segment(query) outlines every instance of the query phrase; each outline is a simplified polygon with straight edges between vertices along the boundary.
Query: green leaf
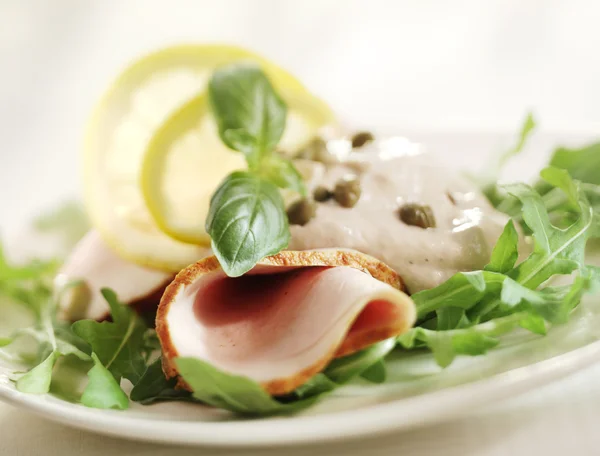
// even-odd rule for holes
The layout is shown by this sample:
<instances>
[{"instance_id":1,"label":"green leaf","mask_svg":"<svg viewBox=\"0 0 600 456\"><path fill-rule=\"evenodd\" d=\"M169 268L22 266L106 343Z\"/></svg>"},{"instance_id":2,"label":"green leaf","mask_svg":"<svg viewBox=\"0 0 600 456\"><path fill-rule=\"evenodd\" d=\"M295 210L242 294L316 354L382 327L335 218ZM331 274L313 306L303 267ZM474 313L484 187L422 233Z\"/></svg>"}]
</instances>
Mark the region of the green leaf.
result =
<instances>
[{"instance_id":1,"label":"green leaf","mask_svg":"<svg viewBox=\"0 0 600 456\"><path fill-rule=\"evenodd\" d=\"M555 274L568 274L583 266L585 254L585 246L593 227L593 210L588 203L584 193L580 191L578 185L574 182L578 205L580 213L578 220L566 229L561 229L553 226L541 197L535 190L525 184L513 184L506 187L509 192L520 200L523 206L523 220L531 230L535 243L534 252L510 274L516 281L529 288L535 288L543 283ZM565 181L563 174L561 182L567 192L572 192L569 180Z\"/></svg>"},{"instance_id":2,"label":"green leaf","mask_svg":"<svg viewBox=\"0 0 600 456\"><path fill-rule=\"evenodd\" d=\"M523 150L531 134L536 127L536 123L532 113L528 113L523 123L514 146L499 156L496 162L492 161L493 165L491 168L484 172L484 178L479 180L484 194L495 207L499 205L506 197L500 190L497 185L498 177L502 169L511 158L520 154Z\"/></svg>"},{"instance_id":3,"label":"green leaf","mask_svg":"<svg viewBox=\"0 0 600 456\"><path fill-rule=\"evenodd\" d=\"M100 323L92 320L84 320L74 323L72 327L73 332L88 343L100 361L113 375L118 382L123 377L129 380L134 384L138 382L144 372L146 367L143 355L144 343L144 336L146 328L142 321L132 310L118 302L116 294L111 290L103 288L102 293L110 307L113 322L104 321Z\"/></svg>"},{"instance_id":4,"label":"green leaf","mask_svg":"<svg viewBox=\"0 0 600 456\"><path fill-rule=\"evenodd\" d=\"M206 224L206 229L212 239L212 248L227 275L233 277L241 276L253 267L262 258L277 253L287 247L290 235L283 200L276 186L270 182L247 172L235 172L226 178L212 197Z\"/></svg>"},{"instance_id":5,"label":"green leaf","mask_svg":"<svg viewBox=\"0 0 600 456\"><path fill-rule=\"evenodd\" d=\"M546 335L547 331L545 320L540 316L534 314L530 314L530 315L519 322L521 327L530 331L536 334L542 335Z\"/></svg>"},{"instance_id":6,"label":"green leaf","mask_svg":"<svg viewBox=\"0 0 600 456\"><path fill-rule=\"evenodd\" d=\"M580 203L579 200L580 196L579 195L580 191L570 175L566 170L554 167L547 167L540 172L540 176L547 182L558 189L562 190L574 210L581 213Z\"/></svg>"},{"instance_id":7,"label":"green leaf","mask_svg":"<svg viewBox=\"0 0 600 456\"><path fill-rule=\"evenodd\" d=\"M470 322L465 313L465 309L463 309L456 307L446 307L438 309L436 312L437 320L437 330L448 330L462 328L469 326Z\"/></svg>"},{"instance_id":8,"label":"green leaf","mask_svg":"<svg viewBox=\"0 0 600 456\"><path fill-rule=\"evenodd\" d=\"M528 312L521 312L473 326L469 328L444 331L438 331L430 330L419 327L414 328L397 339L399 344L406 349L411 349L419 347L421 342L432 351L437 363L442 367L450 365L456 356L461 354L473 356L484 354L499 343L498 336L512 331L525 319L529 317Z\"/></svg>"},{"instance_id":9,"label":"green leaf","mask_svg":"<svg viewBox=\"0 0 600 456\"><path fill-rule=\"evenodd\" d=\"M60 355L57 351L52 351L43 362L38 365L17 380L16 385L17 390L24 393L35 394L44 394L49 392L52 379L52 373L55 363Z\"/></svg>"},{"instance_id":10,"label":"green leaf","mask_svg":"<svg viewBox=\"0 0 600 456\"><path fill-rule=\"evenodd\" d=\"M60 236L63 251L66 255L75 245L90 229L90 224L81 203L74 201L67 201L48 212L42 214L34 220L33 225L36 230L42 233L52 233Z\"/></svg>"},{"instance_id":11,"label":"green leaf","mask_svg":"<svg viewBox=\"0 0 600 456\"><path fill-rule=\"evenodd\" d=\"M351 355L345 357L334 359L325 370L324 373L329 379L338 384L342 384L347 382L353 378L360 375L370 368L375 364L379 362L393 349L396 344L395 338L391 338L378 343Z\"/></svg>"},{"instance_id":12,"label":"green leaf","mask_svg":"<svg viewBox=\"0 0 600 456\"><path fill-rule=\"evenodd\" d=\"M102 409L115 409L124 410L128 408L129 402L127 396L121 388L109 370L105 368L103 364L95 353L91 353L94 365L88 373L89 382L83 393L81 399L81 403L88 407Z\"/></svg>"},{"instance_id":13,"label":"green leaf","mask_svg":"<svg viewBox=\"0 0 600 456\"><path fill-rule=\"evenodd\" d=\"M293 392L293 396L300 399L310 398L310 397L322 395L335 390L339 385L331 380L324 373L320 373L309 379L305 384L304 384L299 387Z\"/></svg>"},{"instance_id":14,"label":"green leaf","mask_svg":"<svg viewBox=\"0 0 600 456\"><path fill-rule=\"evenodd\" d=\"M193 389L193 396L204 403L245 415L263 415L286 414L301 410L314 404L320 397L319 395L289 403L282 403L273 398L261 388L259 384L246 377L227 374L207 363L195 358L177 358L175 362L181 376Z\"/></svg>"},{"instance_id":15,"label":"green leaf","mask_svg":"<svg viewBox=\"0 0 600 456\"><path fill-rule=\"evenodd\" d=\"M589 286L588 284L590 294L596 294L600 293L600 267L587 265L584 270L583 276L589 281Z\"/></svg>"},{"instance_id":16,"label":"green leaf","mask_svg":"<svg viewBox=\"0 0 600 456\"><path fill-rule=\"evenodd\" d=\"M306 189L302 177L294 165L292 161L278 155L272 155L263 161L261 171L263 176L280 188L293 190L305 196L306 196Z\"/></svg>"},{"instance_id":17,"label":"green leaf","mask_svg":"<svg viewBox=\"0 0 600 456\"><path fill-rule=\"evenodd\" d=\"M534 118L532 113L528 113L524 121L520 131L517 138L517 141L513 148L510 149L500 156L499 165L500 167L504 166L509 159L521 153L522 152L527 141L531 134L534 130L536 126L536 122Z\"/></svg>"},{"instance_id":18,"label":"green leaf","mask_svg":"<svg viewBox=\"0 0 600 456\"><path fill-rule=\"evenodd\" d=\"M519 236L512 220L509 220L504 229L493 250L489 264L485 268L484 270L501 273L506 273L513 268L518 258L518 250Z\"/></svg>"},{"instance_id":19,"label":"green leaf","mask_svg":"<svg viewBox=\"0 0 600 456\"><path fill-rule=\"evenodd\" d=\"M594 143L579 149L559 148L555 151L550 161L550 165L554 167L564 169L570 174L572 178L588 183L600 185L600 143Z\"/></svg>"},{"instance_id":20,"label":"green leaf","mask_svg":"<svg viewBox=\"0 0 600 456\"><path fill-rule=\"evenodd\" d=\"M193 400L190 392L174 389L177 382L176 378L167 380L162 369L162 359L158 358L148 366L142 377L132 390L130 396L131 400L147 405L162 401L182 400L187 401Z\"/></svg>"},{"instance_id":21,"label":"green leaf","mask_svg":"<svg viewBox=\"0 0 600 456\"><path fill-rule=\"evenodd\" d=\"M361 377L373 383L380 384L386 382L387 372L385 363L382 359L374 364L369 368L361 374Z\"/></svg>"},{"instance_id":22,"label":"green leaf","mask_svg":"<svg viewBox=\"0 0 600 456\"><path fill-rule=\"evenodd\" d=\"M487 292L494 290L499 290L505 278L503 274L488 271L459 272L437 287L428 290L424 290L414 294L412 298L416 305L418 314L420 318L443 307L454 307L462 309L469 309L479 302Z\"/></svg>"},{"instance_id":23,"label":"green leaf","mask_svg":"<svg viewBox=\"0 0 600 456\"><path fill-rule=\"evenodd\" d=\"M209 99L221 138L226 145L245 154L251 169L255 168L263 157L274 149L282 136L285 128L287 111L286 105L275 91L267 77L258 66L246 63L229 65L220 68L214 72L209 83Z\"/></svg>"}]
</instances>

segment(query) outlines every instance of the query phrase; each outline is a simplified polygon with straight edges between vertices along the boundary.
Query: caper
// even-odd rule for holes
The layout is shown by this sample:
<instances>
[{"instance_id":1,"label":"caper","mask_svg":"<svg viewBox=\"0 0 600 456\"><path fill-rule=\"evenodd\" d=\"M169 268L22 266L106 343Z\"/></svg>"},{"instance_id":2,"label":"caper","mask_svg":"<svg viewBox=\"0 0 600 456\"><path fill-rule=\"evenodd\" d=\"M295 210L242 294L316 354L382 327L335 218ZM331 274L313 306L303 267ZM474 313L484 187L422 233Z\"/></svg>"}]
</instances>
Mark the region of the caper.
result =
<instances>
[{"instance_id":1,"label":"caper","mask_svg":"<svg viewBox=\"0 0 600 456\"><path fill-rule=\"evenodd\" d=\"M314 189L313 194L313 199L318 202L323 202L327 201L333 197L333 192L332 192L327 188L323 186L319 186Z\"/></svg>"},{"instance_id":2,"label":"caper","mask_svg":"<svg viewBox=\"0 0 600 456\"><path fill-rule=\"evenodd\" d=\"M350 177L346 177L341 179L336 183L333 194L336 201L339 205L346 208L353 208L359 200L361 195L361 188L359 179L355 176Z\"/></svg>"},{"instance_id":3,"label":"caper","mask_svg":"<svg viewBox=\"0 0 600 456\"><path fill-rule=\"evenodd\" d=\"M374 137L372 133L368 132L361 132L357 133L351 138L352 148L359 148L370 142L374 140Z\"/></svg>"},{"instance_id":4,"label":"caper","mask_svg":"<svg viewBox=\"0 0 600 456\"><path fill-rule=\"evenodd\" d=\"M314 138L305 146L297 153L296 158L304 159L326 163L330 161L331 159L329 152L328 153L326 142L321 138L318 137Z\"/></svg>"},{"instance_id":5,"label":"caper","mask_svg":"<svg viewBox=\"0 0 600 456\"><path fill-rule=\"evenodd\" d=\"M436 223L434 215L430 206L413 203L409 203L402 206L398 211L400 219L406 224L412 226L417 226L424 229L427 228L436 228Z\"/></svg>"},{"instance_id":6,"label":"caper","mask_svg":"<svg viewBox=\"0 0 600 456\"><path fill-rule=\"evenodd\" d=\"M302 226L308 223L316 214L316 204L311 200L307 198L303 198L293 203L288 207L287 212L288 220L291 225L298 225Z\"/></svg>"}]
</instances>

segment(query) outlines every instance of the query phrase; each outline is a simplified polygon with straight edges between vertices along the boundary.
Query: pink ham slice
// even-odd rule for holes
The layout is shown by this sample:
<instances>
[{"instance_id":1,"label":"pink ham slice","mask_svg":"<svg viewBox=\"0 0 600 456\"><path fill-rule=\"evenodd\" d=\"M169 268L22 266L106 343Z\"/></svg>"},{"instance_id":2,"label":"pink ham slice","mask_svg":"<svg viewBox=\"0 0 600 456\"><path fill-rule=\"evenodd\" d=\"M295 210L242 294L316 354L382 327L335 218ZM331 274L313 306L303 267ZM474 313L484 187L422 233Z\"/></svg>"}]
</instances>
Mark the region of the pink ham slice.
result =
<instances>
[{"instance_id":1,"label":"pink ham slice","mask_svg":"<svg viewBox=\"0 0 600 456\"><path fill-rule=\"evenodd\" d=\"M55 288L60 290L59 311L61 318L73 321L86 318L100 320L107 318L110 314L109 306L101 295L101 288L111 288L116 292L121 301L141 310L155 310L166 285L174 278L171 274L142 267L121 258L106 245L97 232L92 230L79 242L55 278ZM73 286L66 286L76 280L79 285Z\"/></svg>"},{"instance_id":2,"label":"pink ham slice","mask_svg":"<svg viewBox=\"0 0 600 456\"><path fill-rule=\"evenodd\" d=\"M285 252L266 258L243 277L227 278L214 257L203 260L182 271L167 289L159 307L157 318L157 330L163 349L164 371L169 378L178 375L173 359L179 356L200 358L229 373L246 376L260 383L270 394L279 395L292 391L328 365L333 358L348 355L380 341L403 333L413 325L415 318L414 302L402 291L402 282L394 271L374 258L353 251L332 249L319 251Z\"/></svg>"}]
</instances>

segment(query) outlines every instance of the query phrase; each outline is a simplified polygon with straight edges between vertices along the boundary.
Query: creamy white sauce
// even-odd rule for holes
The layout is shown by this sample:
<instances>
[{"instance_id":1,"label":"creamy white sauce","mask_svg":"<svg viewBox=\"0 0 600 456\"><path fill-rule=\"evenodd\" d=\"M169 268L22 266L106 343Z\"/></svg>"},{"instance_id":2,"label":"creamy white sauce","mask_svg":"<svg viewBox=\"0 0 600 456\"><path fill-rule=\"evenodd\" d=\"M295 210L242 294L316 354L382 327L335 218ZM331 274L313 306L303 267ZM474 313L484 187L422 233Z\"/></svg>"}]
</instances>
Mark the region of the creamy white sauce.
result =
<instances>
[{"instance_id":1,"label":"creamy white sauce","mask_svg":"<svg viewBox=\"0 0 600 456\"><path fill-rule=\"evenodd\" d=\"M332 247L351 248L373 256L394 268L402 277L410 292L435 287L457 272L481 269L489 260L492 248L509 218L495 210L472 183L448 169L437 166L434 158L403 142L392 139L373 143L345 156L336 149L339 161L325 165L318 163L301 163L301 169L310 171L310 189L322 184L332 189L337 180L347 175L356 175L360 178L362 193L359 202L351 209L341 207L333 200L323 203L318 203L316 217L304 226L292 225L289 250L300 250ZM407 202L431 206L437 227L425 229L407 225L399 219L398 209ZM334 143L334 148L343 149L342 145Z\"/></svg>"}]
</instances>

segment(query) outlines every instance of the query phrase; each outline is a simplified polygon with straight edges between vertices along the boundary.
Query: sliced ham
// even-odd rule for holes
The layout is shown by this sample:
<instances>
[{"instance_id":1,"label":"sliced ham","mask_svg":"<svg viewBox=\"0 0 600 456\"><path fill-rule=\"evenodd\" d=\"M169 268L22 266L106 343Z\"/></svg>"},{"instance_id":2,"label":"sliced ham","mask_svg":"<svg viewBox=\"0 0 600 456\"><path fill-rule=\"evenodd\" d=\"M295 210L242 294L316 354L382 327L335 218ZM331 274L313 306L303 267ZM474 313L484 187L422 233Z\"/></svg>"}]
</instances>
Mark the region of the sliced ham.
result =
<instances>
[{"instance_id":1,"label":"sliced ham","mask_svg":"<svg viewBox=\"0 0 600 456\"><path fill-rule=\"evenodd\" d=\"M288 251L266 258L244 276L232 279L225 275L215 257L205 259L183 270L165 292L157 313L157 330L163 349L164 371L169 378L177 375L174 357L196 357L228 373L246 376L258 382L273 396L288 393L325 368L333 358L348 355L382 340L401 334L410 328L415 320L414 302L402 291L402 281L393 270L376 259L354 251L342 250Z\"/></svg>"},{"instance_id":2,"label":"sliced ham","mask_svg":"<svg viewBox=\"0 0 600 456\"><path fill-rule=\"evenodd\" d=\"M138 307L145 308L156 307L165 288L172 278L172 274L142 267L121 258L110 249L102 240L96 231L90 231L77 245L59 272L55 280L57 290L63 289L59 297L59 310L62 318L73 321L86 318L99 320L104 319L109 315L110 310L100 291L103 288L110 288L114 290L122 302ZM64 286L74 281L81 281L77 286Z\"/></svg>"}]
</instances>

